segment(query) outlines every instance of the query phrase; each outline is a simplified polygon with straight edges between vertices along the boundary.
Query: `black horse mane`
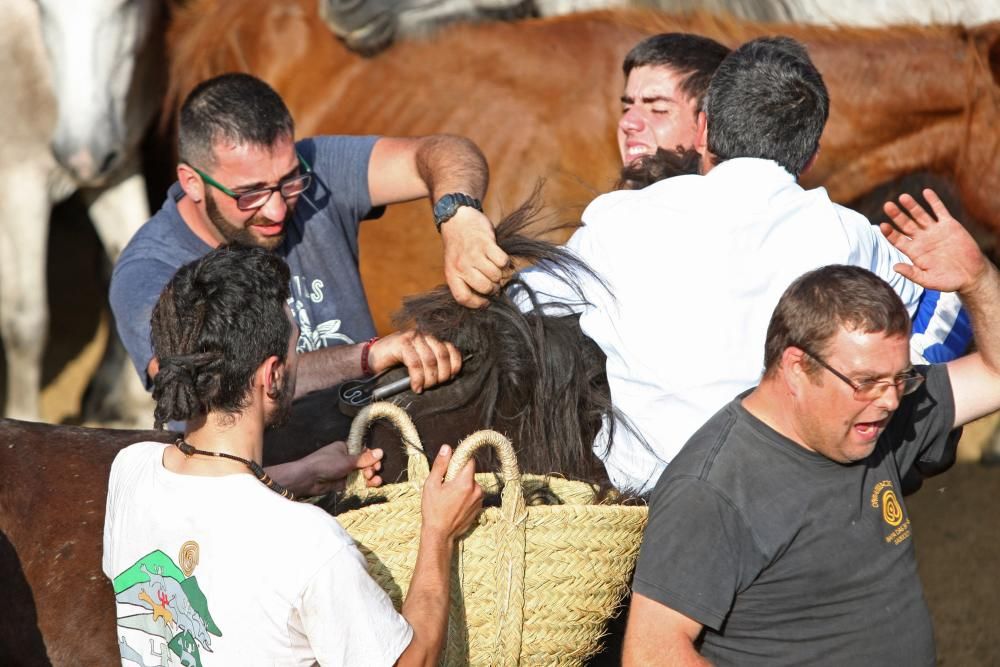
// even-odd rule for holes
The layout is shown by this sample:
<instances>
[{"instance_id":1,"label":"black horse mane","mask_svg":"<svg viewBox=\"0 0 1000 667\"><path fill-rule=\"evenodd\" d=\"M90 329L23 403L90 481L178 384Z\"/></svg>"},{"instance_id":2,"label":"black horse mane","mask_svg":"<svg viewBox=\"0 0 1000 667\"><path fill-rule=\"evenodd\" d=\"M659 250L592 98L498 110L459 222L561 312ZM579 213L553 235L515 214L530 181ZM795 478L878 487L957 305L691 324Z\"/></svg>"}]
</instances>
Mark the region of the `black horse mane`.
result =
<instances>
[{"instance_id":1,"label":"black horse mane","mask_svg":"<svg viewBox=\"0 0 1000 667\"><path fill-rule=\"evenodd\" d=\"M654 154L645 155L623 166L615 189L624 190L638 190L646 187L661 180L675 176L699 173L701 155L692 149L679 148L671 150L658 148Z\"/></svg>"},{"instance_id":2,"label":"black horse mane","mask_svg":"<svg viewBox=\"0 0 1000 667\"><path fill-rule=\"evenodd\" d=\"M407 300L393 319L399 326L410 326L456 345L466 357L461 374L452 382L425 392L419 397L409 393L402 401L417 422L447 421L449 413L462 410L474 412L477 428L491 428L505 433L514 443L523 472L556 473L602 484L608 480L602 464L593 453L594 441L605 417L613 427L615 414L605 372L605 354L580 329L578 316L562 308L538 308L537 294L516 276L504 289L490 298L488 307L475 310L458 305L445 285ZM579 280L602 281L586 264L566 248L528 235L528 227L536 228L540 218L536 195L506 218L496 228L497 242L519 266L530 263L565 283L584 302ZM543 232L576 228L580 223L549 225ZM522 312L517 303L529 298L537 307L530 312Z\"/></svg>"}]
</instances>

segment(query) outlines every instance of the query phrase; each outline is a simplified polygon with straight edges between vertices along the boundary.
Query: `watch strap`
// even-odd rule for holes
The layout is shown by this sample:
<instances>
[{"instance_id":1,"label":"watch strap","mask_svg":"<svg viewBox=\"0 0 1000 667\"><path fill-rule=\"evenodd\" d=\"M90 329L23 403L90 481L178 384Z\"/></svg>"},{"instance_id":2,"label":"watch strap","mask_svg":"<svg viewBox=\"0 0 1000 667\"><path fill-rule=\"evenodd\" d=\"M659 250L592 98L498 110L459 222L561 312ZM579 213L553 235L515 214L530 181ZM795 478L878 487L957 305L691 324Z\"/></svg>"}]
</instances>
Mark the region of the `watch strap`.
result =
<instances>
[{"instance_id":1,"label":"watch strap","mask_svg":"<svg viewBox=\"0 0 1000 667\"><path fill-rule=\"evenodd\" d=\"M468 206L482 212L483 210L481 201L467 194L458 192L445 194L434 205L433 210L435 226L439 233L441 225L451 219L457 212L460 207L464 206Z\"/></svg>"}]
</instances>

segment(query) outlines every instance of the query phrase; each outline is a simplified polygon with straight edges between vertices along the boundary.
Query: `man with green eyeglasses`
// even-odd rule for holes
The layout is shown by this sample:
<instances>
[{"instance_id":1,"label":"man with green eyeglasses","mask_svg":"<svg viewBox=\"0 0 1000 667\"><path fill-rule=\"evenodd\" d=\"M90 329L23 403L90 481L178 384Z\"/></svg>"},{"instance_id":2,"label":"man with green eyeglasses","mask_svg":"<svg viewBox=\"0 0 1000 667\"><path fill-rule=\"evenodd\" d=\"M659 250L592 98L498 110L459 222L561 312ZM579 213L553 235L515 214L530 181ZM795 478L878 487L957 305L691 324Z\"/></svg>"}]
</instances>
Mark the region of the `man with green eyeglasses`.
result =
<instances>
[{"instance_id":1,"label":"man with green eyeglasses","mask_svg":"<svg viewBox=\"0 0 1000 667\"><path fill-rule=\"evenodd\" d=\"M158 368L150 342L150 316L157 297L178 268L229 242L261 247L282 256L291 269L289 305L300 331L297 348L301 358L296 397L401 364L407 367L414 392L449 379L459 370L462 358L454 346L414 332L397 332L378 340L358 270L359 223L387 204L430 197L444 247L446 279L456 299L467 306L482 306L483 296L498 288L510 259L496 244L492 223L482 213L480 201L487 187L488 169L481 151L468 139L441 135L416 138L321 136L295 141L293 120L281 97L263 81L246 74L226 74L201 83L186 99L179 114L177 178L162 207L140 230L121 254L111 280L110 300L120 336L147 390ZM322 493L330 480L315 471L339 469L338 460L314 461L308 473L276 471L279 480L301 493Z\"/></svg>"},{"instance_id":2,"label":"man with green eyeglasses","mask_svg":"<svg viewBox=\"0 0 1000 667\"><path fill-rule=\"evenodd\" d=\"M934 633L916 566L911 526L903 496L926 477L947 469L954 461L960 426L1000 408L1000 273L931 190L923 191L933 216L907 194L884 208L894 225L882 224L883 234L913 262L893 266L898 273L927 288L958 293L970 314L978 352L944 364L912 366L909 353L910 319L901 299L883 279L858 266L830 265L806 273L791 284L781 297L767 326L763 377L758 386L736 397L692 436L664 472L650 498L650 515L635 574L623 658L623 665L935 665Z\"/></svg>"}]
</instances>

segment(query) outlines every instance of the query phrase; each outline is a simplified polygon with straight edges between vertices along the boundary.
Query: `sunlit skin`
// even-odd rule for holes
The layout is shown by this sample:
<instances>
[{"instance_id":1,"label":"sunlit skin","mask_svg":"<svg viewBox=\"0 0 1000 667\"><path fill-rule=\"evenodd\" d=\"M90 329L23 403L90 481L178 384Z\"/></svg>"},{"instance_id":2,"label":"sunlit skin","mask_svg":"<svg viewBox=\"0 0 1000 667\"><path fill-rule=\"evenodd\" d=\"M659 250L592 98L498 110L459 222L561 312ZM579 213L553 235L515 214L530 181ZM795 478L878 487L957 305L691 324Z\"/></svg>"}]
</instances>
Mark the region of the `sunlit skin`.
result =
<instances>
[{"instance_id":1,"label":"sunlit skin","mask_svg":"<svg viewBox=\"0 0 1000 667\"><path fill-rule=\"evenodd\" d=\"M793 391L794 408L788 416L787 430L782 431L804 447L837 462L848 463L861 460L869 456L899 403L900 390L891 385L882 396L872 401L857 401L851 387L825 369L820 368L805 380L802 364L791 360L789 353L805 359L795 347L786 351L786 361L790 362L785 372L797 377L789 378ZM887 336L882 333L865 333L841 328L821 354L826 362L856 383L872 380L889 380L909 370L909 342L907 336Z\"/></svg>"},{"instance_id":2,"label":"sunlit skin","mask_svg":"<svg viewBox=\"0 0 1000 667\"><path fill-rule=\"evenodd\" d=\"M273 193L263 207L252 211L240 211L235 200L208 184L204 184L204 208L199 208L194 230L202 236L206 233L214 240L216 245L235 241L272 250L281 244L285 235L285 226L294 211L298 196L286 200L277 192ZM215 164L207 167L196 165L217 181L236 193L240 193L265 187L274 187L282 180L299 173L300 165L295 152L293 139L289 138L278 139L272 147L215 144Z\"/></svg>"},{"instance_id":3,"label":"sunlit skin","mask_svg":"<svg viewBox=\"0 0 1000 667\"><path fill-rule=\"evenodd\" d=\"M681 147L689 149L695 145L697 134L697 101L680 90L679 84L683 78L667 67L649 65L634 68L628 75L622 97L622 115L618 123L617 136L622 163L627 164L644 155L653 154L658 147L671 150Z\"/></svg>"}]
</instances>

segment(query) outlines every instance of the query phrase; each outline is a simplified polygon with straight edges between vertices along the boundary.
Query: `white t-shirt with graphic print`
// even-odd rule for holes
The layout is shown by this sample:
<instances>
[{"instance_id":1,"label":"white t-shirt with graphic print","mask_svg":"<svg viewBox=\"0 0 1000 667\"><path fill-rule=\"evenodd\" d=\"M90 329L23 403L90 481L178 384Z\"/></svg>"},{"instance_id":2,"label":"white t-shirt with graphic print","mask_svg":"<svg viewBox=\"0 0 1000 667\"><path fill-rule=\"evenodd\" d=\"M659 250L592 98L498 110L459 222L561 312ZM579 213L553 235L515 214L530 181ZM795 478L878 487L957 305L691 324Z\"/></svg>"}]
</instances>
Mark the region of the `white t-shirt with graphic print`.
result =
<instances>
[{"instance_id":1,"label":"white t-shirt with graphic print","mask_svg":"<svg viewBox=\"0 0 1000 667\"><path fill-rule=\"evenodd\" d=\"M165 444L145 442L126 447L114 460L109 486L104 536L103 571L113 582L117 605L117 634L123 666L142 665L336 665L392 665L410 642L413 630L367 573L364 557L335 519L317 507L290 501L273 492L248 473L214 477L184 475L168 471L162 463Z\"/></svg>"}]
</instances>

